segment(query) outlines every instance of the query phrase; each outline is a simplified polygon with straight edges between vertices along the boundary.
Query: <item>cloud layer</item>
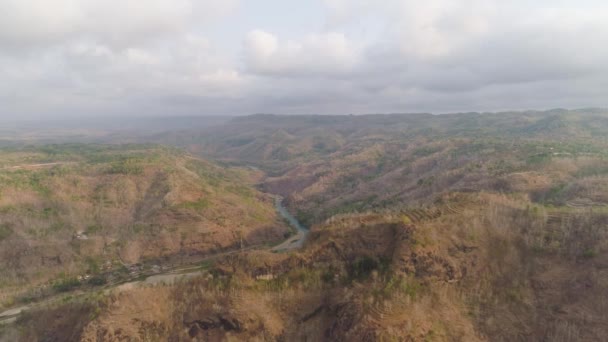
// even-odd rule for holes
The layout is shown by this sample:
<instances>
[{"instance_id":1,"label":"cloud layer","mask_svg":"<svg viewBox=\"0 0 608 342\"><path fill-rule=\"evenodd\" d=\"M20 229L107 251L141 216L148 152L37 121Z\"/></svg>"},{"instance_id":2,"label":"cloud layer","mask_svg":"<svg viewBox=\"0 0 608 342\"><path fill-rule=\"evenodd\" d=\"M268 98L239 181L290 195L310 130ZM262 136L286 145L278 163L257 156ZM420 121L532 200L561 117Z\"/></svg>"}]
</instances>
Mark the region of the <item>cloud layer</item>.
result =
<instances>
[{"instance_id":1,"label":"cloud layer","mask_svg":"<svg viewBox=\"0 0 608 342\"><path fill-rule=\"evenodd\" d=\"M290 12L276 12L276 0L261 0L253 22L238 1L153 0L144 2L131 0L57 0L52 2L37 0L0 0L0 102L0 118L102 115L145 115L246 114L256 112L301 113L351 113L490 110L561 107L607 106L602 90L608 82L608 48L604 43L608 38L608 6L598 1L524 1L468 0L455 2L446 0L411 1L407 0L323 0L315 10L324 20L321 26L312 18L306 27L291 27L288 18L298 16L297 6Z\"/></svg>"}]
</instances>

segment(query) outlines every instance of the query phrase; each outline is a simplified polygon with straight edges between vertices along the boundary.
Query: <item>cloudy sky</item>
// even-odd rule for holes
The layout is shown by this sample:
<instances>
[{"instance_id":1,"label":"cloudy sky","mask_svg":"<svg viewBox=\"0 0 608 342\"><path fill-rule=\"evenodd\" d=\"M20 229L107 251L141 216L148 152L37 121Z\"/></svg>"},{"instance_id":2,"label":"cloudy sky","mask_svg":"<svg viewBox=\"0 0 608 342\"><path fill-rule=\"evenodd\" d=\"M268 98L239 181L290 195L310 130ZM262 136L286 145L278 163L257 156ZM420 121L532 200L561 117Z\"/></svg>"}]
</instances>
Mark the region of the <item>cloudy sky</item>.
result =
<instances>
[{"instance_id":1,"label":"cloudy sky","mask_svg":"<svg viewBox=\"0 0 608 342\"><path fill-rule=\"evenodd\" d=\"M0 118L21 118L135 115L239 115L259 112L292 114L307 113L332 114L396 112L438 112L587 107L608 107L608 5L604 1L516 0L254 0L0 0Z\"/></svg>"}]
</instances>

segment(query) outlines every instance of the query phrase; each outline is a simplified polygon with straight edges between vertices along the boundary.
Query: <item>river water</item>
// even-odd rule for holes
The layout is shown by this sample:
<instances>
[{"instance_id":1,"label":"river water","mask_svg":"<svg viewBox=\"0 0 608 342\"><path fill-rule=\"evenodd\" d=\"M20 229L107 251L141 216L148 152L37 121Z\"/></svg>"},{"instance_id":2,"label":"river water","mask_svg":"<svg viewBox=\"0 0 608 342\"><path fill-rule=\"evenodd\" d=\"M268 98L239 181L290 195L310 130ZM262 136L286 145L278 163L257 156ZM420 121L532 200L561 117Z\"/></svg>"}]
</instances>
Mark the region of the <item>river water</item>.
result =
<instances>
[{"instance_id":1,"label":"river water","mask_svg":"<svg viewBox=\"0 0 608 342\"><path fill-rule=\"evenodd\" d=\"M295 249L302 247L309 232L309 229L304 226L284 207L283 202L283 198L279 196L275 196L275 206L280 215L288 221L290 225L296 229L296 234L277 246L273 247L272 250L277 252L290 250Z\"/></svg>"}]
</instances>

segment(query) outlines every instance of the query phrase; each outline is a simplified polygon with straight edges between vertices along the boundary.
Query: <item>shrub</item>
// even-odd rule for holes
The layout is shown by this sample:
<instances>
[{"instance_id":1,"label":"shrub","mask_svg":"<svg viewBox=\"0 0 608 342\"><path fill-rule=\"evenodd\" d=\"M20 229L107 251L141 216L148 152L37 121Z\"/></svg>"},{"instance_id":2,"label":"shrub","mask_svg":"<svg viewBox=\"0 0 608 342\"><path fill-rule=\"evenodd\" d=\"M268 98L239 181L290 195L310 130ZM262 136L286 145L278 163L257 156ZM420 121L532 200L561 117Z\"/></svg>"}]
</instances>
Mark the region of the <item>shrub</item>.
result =
<instances>
[{"instance_id":1,"label":"shrub","mask_svg":"<svg viewBox=\"0 0 608 342\"><path fill-rule=\"evenodd\" d=\"M5 223L5 224L0 225L0 241L1 241L7 238L11 235L12 235L13 231L10 224Z\"/></svg>"},{"instance_id":2,"label":"shrub","mask_svg":"<svg viewBox=\"0 0 608 342\"><path fill-rule=\"evenodd\" d=\"M583 258L588 259L595 258L593 257L597 256L597 251L591 248L587 248L589 249L584 250L582 254Z\"/></svg>"},{"instance_id":3,"label":"shrub","mask_svg":"<svg viewBox=\"0 0 608 342\"><path fill-rule=\"evenodd\" d=\"M191 202L187 202L182 204L182 207L190 209L198 210L202 210L208 208L210 204L208 199L204 198L200 198L199 200Z\"/></svg>"},{"instance_id":4,"label":"shrub","mask_svg":"<svg viewBox=\"0 0 608 342\"><path fill-rule=\"evenodd\" d=\"M106 284L107 282L106 278L103 276L94 276L88 280L88 284L92 285L93 286L101 286Z\"/></svg>"},{"instance_id":5,"label":"shrub","mask_svg":"<svg viewBox=\"0 0 608 342\"><path fill-rule=\"evenodd\" d=\"M351 266L350 274L352 278L357 279L365 279L369 277L373 270L378 270L382 264L375 258L370 257L366 256L355 261Z\"/></svg>"},{"instance_id":6,"label":"shrub","mask_svg":"<svg viewBox=\"0 0 608 342\"><path fill-rule=\"evenodd\" d=\"M429 156L438 152L441 151L441 147L434 147L431 146L427 147L421 147L415 150L414 149L413 155L416 157L424 157Z\"/></svg>"},{"instance_id":7,"label":"shrub","mask_svg":"<svg viewBox=\"0 0 608 342\"><path fill-rule=\"evenodd\" d=\"M140 175L143 171L143 167L136 159L128 158L123 160L117 161L112 163L107 173L113 174L136 175Z\"/></svg>"},{"instance_id":8,"label":"shrub","mask_svg":"<svg viewBox=\"0 0 608 342\"><path fill-rule=\"evenodd\" d=\"M59 280L55 282L52 286L53 289L58 292L66 292L71 290L81 285L80 281L76 278L72 277L67 277Z\"/></svg>"}]
</instances>

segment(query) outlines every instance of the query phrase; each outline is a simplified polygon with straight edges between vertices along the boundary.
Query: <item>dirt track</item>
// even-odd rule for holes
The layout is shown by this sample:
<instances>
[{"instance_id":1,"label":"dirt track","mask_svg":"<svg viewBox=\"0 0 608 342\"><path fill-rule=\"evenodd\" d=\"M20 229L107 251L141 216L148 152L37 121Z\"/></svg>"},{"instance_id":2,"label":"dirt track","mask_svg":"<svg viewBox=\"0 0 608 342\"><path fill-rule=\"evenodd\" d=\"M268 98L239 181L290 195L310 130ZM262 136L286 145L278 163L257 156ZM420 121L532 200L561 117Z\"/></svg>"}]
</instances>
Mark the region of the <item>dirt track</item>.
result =
<instances>
[{"instance_id":1,"label":"dirt track","mask_svg":"<svg viewBox=\"0 0 608 342\"><path fill-rule=\"evenodd\" d=\"M52 162L50 163L28 164L19 165L0 168L0 170L12 170L29 169L33 169L49 167L60 165L73 164L77 163L75 162Z\"/></svg>"}]
</instances>

